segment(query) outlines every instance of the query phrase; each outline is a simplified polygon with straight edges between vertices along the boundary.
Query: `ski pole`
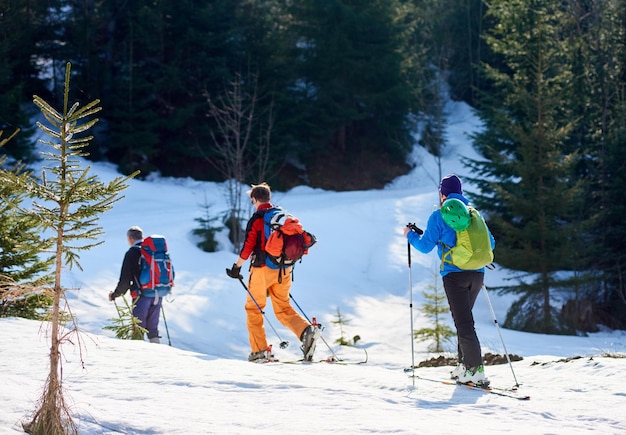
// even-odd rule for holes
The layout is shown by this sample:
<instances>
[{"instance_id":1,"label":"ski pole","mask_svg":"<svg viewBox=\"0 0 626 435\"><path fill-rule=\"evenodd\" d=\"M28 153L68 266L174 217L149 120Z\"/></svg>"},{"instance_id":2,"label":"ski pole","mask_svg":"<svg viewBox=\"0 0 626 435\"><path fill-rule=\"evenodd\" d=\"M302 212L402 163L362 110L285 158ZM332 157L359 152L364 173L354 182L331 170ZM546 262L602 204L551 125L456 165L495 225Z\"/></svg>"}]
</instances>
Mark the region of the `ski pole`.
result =
<instances>
[{"instance_id":1,"label":"ski pole","mask_svg":"<svg viewBox=\"0 0 626 435\"><path fill-rule=\"evenodd\" d=\"M115 299L113 299L114 304L116 308L116 310L120 319L121 325L123 322L122 316L119 309L119 307Z\"/></svg>"},{"instance_id":2,"label":"ski pole","mask_svg":"<svg viewBox=\"0 0 626 435\"><path fill-rule=\"evenodd\" d=\"M414 352L414 336L413 313L412 286L411 256L411 246L407 239L408 276L408 287L410 298L410 326L411 348L411 369L415 369Z\"/></svg>"},{"instance_id":3,"label":"ski pole","mask_svg":"<svg viewBox=\"0 0 626 435\"><path fill-rule=\"evenodd\" d=\"M414 357L414 336L413 313L412 284L411 256L411 247L410 243L407 238L407 247L408 269L408 281L410 300L410 309L411 347L411 359L412 357L411 367L414 371L415 366ZM406 227L420 235L424 232L413 223L408 223Z\"/></svg>"},{"instance_id":4,"label":"ski pole","mask_svg":"<svg viewBox=\"0 0 626 435\"><path fill-rule=\"evenodd\" d=\"M488 294L486 286L483 284L484 293L487 300L488 305L492 315L493 320L497 330L504 349L505 354L509 365L512 372L515 383L515 388L520 386L515 375L511 361L503 339L492 305Z\"/></svg>"},{"instance_id":5,"label":"ski pole","mask_svg":"<svg viewBox=\"0 0 626 435\"><path fill-rule=\"evenodd\" d=\"M248 294L263 316L264 316L265 320L274 332L280 341L281 341L279 346L282 350L289 346L289 342L285 340L282 340L280 336L276 330L267 317L265 312L264 312L251 293L248 288L243 281L243 279L240 274L239 280L242 285Z\"/></svg>"},{"instance_id":6,"label":"ski pole","mask_svg":"<svg viewBox=\"0 0 626 435\"><path fill-rule=\"evenodd\" d=\"M408 269L408 280L410 300L410 309L411 347L411 356L412 360L411 365L411 369L414 370L415 368L414 355L414 336L413 313L412 283L411 256L411 247L410 243L407 238L407 247ZM419 228L413 223L409 223L405 226L419 235L423 235L423 231Z\"/></svg>"},{"instance_id":7,"label":"ski pole","mask_svg":"<svg viewBox=\"0 0 626 435\"><path fill-rule=\"evenodd\" d=\"M299 310L307 320L309 323L313 323L311 321L306 314L299 305L295 299L290 293L289 295L292 300ZM320 335L320 337L324 343L333 355L336 361L341 361L339 358L326 341L323 336Z\"/></svg>"},{"instance_id":8,"label":"ski pole","mask_svg":"<svg viewBox=\"0 0 626 435\"><path fill-rule=\"evenodd\" d=\"M166 319L163 305L161 303L161 309L163 317L165 327L166 331L167 339L168 337L168 342L169 346L172 346L169 331Z\"/></svg>"}]
</instances>

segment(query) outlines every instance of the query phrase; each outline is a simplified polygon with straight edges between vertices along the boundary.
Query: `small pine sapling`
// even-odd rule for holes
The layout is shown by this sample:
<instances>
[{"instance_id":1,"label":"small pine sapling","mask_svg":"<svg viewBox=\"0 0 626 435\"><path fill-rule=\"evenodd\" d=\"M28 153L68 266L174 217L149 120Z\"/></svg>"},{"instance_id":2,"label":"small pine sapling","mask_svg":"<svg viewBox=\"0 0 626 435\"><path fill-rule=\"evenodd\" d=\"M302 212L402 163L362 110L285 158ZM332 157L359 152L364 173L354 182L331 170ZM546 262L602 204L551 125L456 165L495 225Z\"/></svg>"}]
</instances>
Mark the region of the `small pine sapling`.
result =
<instances>
[{"instance_id":1,"label":"small pine sapling","mask_svg":"<svg viewBox=\"0 0 626 435\"><path fill-rule=\"evenodd\" d=\"M203 208L204 215L201 217L193 219L200 224L200 227L192 230L192 234L197 236L201 239L197 244L197 246L206 252L215 252L219 246L215 236L217 232L222 231L223 227L217 227L213 225L215 221L219 220L219 216L211 216L210 209L212 204L208 204L206 200L206 194L205 197L205 201Z\"/></svg>"},{"instance_id":2,"label":"small pine sapling","mask_svg":"<svg viewBox=\"0 0 626 435\"><path fill-rule=\"evenodd\" d=\"M444 352L443 343L455 336L455 332L446 324L443 321L441 315L450 311L449 310L445 293L441 291L438 285L438 276L434 274L435 279L434 284L429 286L422 292L425 302L420 309L432 322L432 327L424 328L414 331L414 338L420 341L434 340L434 344L429 345L429 350L433 352Z\"/></svg>"},{"instance_id":3,"label":"small pine sapling","mask_svg":"<svg viewBox=\"0 0 626 435\"><path fill-rule=\"evenodd\" d=\"M350 324L350 319L346 319L341 313L339 308L337 308L336 319L331 322L332 323L339 326L340 332L340 337L334 342L343 346L351 346L356 344L360 339L360 335L355 335L351 341L345 338L344 326Z\"/></svg>"},{"instance_id":4,"label":"small pine sapling","mask_svg":"<svg viewBox=\"0 0 626 435\"><path fill-rule=\"evenodd\" d=\"M114 324L103 327L103 329L113 331L115 334L116 338L134 340L144 340L144 335L149 331L140 325L141 320L136 317L132 314L134 304L129 304L125 296L121 296L124 302L124 306L120 307L116 302L115 306L119 317L110 319Z\"/></svg>"},{"instance_id":5,"label":"small pine sapling","mask_svg":"<svg viewBox=\"0 0 626 435\"><path fill-rule=\"evenodd\" d=\"M127 186L126 181L135 176L137 172L125 177L118 177L107 183L100 181L97 176L90 174L90 166L84 167L80 158L88 155L85 150L93 136L84 136L99 120L92 116L100 111L99 100L95 100L82 107L78 102L69 105L70 62L66 67L64 92L61 111L57 110L40 97L34 95L33 102L41 110L44 120L36 123L48 139L40 139L46 150L41 152L45 162L40 178L9 172L0 172L0 184L14 184L17 190L26 193L32 200L29 206L15 200L15 205L22 215L37 219L44 235L42 246L52 248L51 272L54 281L48 288L53 299L49 319L50 331L49 374L31 421L22 423L23 430L30 434L78 434L78 429L64 398L61 366L62 344L69 342L78 345L82 357L82 344L75 318L71 314L62 281L62 271L77 267L82 270L79 261L79 252L94 248L104 242L96 240L104 234L98 223L99 216L110 209L121 198L120 194ZM64 328L66 318L64 313L71 317L74 329Z\"/></svg>"}]
</instances>

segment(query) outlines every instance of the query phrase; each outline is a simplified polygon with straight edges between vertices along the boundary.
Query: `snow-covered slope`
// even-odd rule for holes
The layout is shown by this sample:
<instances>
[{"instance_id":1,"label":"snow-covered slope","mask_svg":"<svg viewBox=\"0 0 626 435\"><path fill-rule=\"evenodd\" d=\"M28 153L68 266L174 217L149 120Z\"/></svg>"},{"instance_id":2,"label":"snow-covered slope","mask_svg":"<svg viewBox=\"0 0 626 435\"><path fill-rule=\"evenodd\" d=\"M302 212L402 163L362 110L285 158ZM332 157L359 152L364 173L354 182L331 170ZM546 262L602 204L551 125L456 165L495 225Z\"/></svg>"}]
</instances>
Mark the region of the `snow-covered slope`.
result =
<instances>
[{"instance_id":1,"label":"snow-covered slope","mask_svg":"<svg viewBox=\"0 0 626 435\"><path fill-rule=\"evenodd\" d=\"M437 281L438 261L434 252L427 256L412 251L412 294L408 287L407 246L401 230L409 221L423 227L437 200L438 169L433 158L417 149L414 153L415 170L381 190L337 193L304 187L274 194L274 201L298 216L320 241L296 268L292 296L307 317L316 317L326 328L316 353L317 360L335 353L349 361L361 359L366 349L370 360L366 365L254 365L245 361L249 352L243 307L246 294L239 282L226 277L225 270L237 258L221 233L223 250L208 254L197 249L191 234L207 197L214 213L225 210L221 184L153 177L148 181L132 180L123 200L101 218L107 242L80 256L84 271L67 270L63 277L68 299L83 334L63 346L63 385L81 434L298 433L374 433L624 433L626 429L624 382L619 381L626 370L626 358L608 358L602 355L625 356L626 334L622 331L604 331L584 337L551 336L500 330L508 351L524 358L512 364L486 367L493 385L508 387L520 382L520 391L531 396L531 401L519 401L462 388L408 378L402 369L430 357L426 343L415 342L415 355L411 355L411 316L416 329L430 324L420 310L423 289ZM125 230L132 225L140 225L146 232L166 235L176 270L176 288L164 306L168 329L162 321L161 330L165 344L170 338L172 346L118 340L102 329L117 315L106 295L115 287L126 246ZM20 425L34 409L48 372L46 324L20 319L0 319L0 371L2 375L0 433L20 433ZM465 135L477 127L468 107L456 103L450 107L449 147L441 171L464 174L459 155L473 155ZM503 353L502 342L485 299L481 294L474 313L484 352ZM278 349L279 340L268 326L266 330L278 357L286 361L299 358L299 341L277 322L268 304L266 315L282 339L290 341L288 349ZM336 347L340 331L334 323L338 308L348 323L343 326L345 338L360 335L359 349ZM503 319L511 299L489 293L497 319ZM450 367L417 369L418 375L445 380ZM118 176L110 164L94 164L92 170L104 180ZM500 269L487 273L486 286L497 285L510 275ZM456 344L446 346L451 354Z\"/></svg>"}]
</instances>

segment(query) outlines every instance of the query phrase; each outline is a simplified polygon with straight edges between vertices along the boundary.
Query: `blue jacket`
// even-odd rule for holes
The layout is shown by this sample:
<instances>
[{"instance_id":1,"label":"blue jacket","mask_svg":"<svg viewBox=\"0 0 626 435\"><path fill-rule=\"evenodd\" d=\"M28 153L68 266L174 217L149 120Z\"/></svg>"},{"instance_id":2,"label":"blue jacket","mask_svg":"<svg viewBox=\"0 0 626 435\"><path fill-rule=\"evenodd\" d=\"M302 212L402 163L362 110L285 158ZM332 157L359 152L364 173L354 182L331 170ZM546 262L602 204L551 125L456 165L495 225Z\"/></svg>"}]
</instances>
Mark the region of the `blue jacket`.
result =
<instances>
[{"instance_id":1,"label":"blue jacket","mask_svg":"<svg viewBox=\"0 0 626 435\"><path fill-rule=\"evenodd\" d=\"M421 236L413 231L407 232L407 239L412 246L422 253L429 253L436 245L439 258L443 256L443 245L452 246L456 246L456 232L444 222L439 209L431 213L428 220L426 229ZM443 267L440 274L443 276L451 272L461 272L466 271L447 262L443 262ZM460 194L452 193L446 198L455 198L462 201L467 205L470 201ZM495 240L490 231L489 233L492 249L495 248ZM476 271L484 272L484 267Z\"/></svg>"}]
</instances>

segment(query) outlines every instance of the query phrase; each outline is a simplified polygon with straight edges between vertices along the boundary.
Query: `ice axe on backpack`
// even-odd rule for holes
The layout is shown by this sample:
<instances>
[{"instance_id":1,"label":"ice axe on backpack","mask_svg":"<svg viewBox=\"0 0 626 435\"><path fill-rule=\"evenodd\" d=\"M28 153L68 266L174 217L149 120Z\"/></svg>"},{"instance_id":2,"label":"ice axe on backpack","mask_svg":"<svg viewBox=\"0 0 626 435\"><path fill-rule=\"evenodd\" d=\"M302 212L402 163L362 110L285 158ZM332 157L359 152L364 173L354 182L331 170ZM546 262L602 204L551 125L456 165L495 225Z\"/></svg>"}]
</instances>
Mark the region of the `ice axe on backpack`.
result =
<instances>
[{"instance_id":1,"label":"ice axe on backpack","mask_svg":"<svg viewBox=\"0 0 626 435\"><path fill-rule=\"evenodd\" d=\"M239 281L242 285L263 316L264 316L265 320L274 332L280 341L280 345L278 346L282 349L286 349L289 345L289 342L285 340L282 340L280 336L276 330L267 317L265 312L262 309L245 284L241 275L239 275L238 278ZM233 277L230 274L228 275Z\"/></svg>"}]
</instances>

